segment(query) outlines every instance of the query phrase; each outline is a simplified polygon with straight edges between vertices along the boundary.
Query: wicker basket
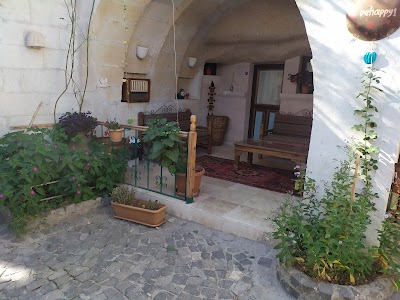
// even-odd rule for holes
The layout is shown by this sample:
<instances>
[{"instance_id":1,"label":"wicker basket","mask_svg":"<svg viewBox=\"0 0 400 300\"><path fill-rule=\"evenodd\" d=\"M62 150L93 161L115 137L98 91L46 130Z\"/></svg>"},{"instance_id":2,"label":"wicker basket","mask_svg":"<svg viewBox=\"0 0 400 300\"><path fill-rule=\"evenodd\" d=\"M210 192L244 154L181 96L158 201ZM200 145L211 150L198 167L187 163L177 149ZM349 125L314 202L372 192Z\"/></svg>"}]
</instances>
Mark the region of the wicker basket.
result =
<instances>
[{"instance_id":1,"label":"wicker basket","mask_svg":"<svg viewBox=\"0 0 400 300\"><path fill-rule=\"evenodd\" d=\"M212 145L219 146L223 144L224 138L227 131L229 121L229 117L225 116L210 116L208 120L212 122Z\"/></svg>"}]
</instances>

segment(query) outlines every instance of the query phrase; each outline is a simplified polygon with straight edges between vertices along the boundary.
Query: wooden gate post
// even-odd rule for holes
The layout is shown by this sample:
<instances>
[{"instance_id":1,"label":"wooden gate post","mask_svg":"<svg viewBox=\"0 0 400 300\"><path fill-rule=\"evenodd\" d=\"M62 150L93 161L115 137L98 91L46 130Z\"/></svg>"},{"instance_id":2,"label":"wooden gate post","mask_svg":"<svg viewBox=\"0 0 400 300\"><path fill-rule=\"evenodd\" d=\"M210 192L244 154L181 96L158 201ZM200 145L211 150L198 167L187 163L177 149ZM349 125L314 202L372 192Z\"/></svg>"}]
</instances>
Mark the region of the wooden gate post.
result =
<instances>
[{"instance_id":1,"label":"wooden gate post","mask_svg":"<svg viewBox=\"0 0 400 300\"><path fill-rule=\"evenodd\" d=\"M188 153L187 170L186 193L186 203L193 203L193 194L195 174L196 152L197 135L196 128L196 117L195 115L191 115L190 122L191 120L190 131L188 135Z\"/></svg>"}]
</instances>

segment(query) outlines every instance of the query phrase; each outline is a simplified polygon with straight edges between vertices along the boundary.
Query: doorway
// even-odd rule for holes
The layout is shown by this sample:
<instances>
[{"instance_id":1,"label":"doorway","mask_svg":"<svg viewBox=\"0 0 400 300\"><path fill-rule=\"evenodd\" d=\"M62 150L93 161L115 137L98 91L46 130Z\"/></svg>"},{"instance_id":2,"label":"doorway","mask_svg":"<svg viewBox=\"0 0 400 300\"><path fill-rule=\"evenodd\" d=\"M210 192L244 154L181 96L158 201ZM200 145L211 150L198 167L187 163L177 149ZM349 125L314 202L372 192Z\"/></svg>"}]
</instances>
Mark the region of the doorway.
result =
<instances>
[{"instance_id":1,"label":"doorway","mask_svg":"<svg viewBox=\"0 0 400 300\"><path fill-rule=\"evenodd\" d=\"M282 86L284 70L284 64L260 64L254 66L254 72L252 89L252 93L250 113L248 138L252 138L255 140L261 139L273 130L275 115L279 112L280 104L280 94L282 90Z\"/></svg>"}]
</instances>

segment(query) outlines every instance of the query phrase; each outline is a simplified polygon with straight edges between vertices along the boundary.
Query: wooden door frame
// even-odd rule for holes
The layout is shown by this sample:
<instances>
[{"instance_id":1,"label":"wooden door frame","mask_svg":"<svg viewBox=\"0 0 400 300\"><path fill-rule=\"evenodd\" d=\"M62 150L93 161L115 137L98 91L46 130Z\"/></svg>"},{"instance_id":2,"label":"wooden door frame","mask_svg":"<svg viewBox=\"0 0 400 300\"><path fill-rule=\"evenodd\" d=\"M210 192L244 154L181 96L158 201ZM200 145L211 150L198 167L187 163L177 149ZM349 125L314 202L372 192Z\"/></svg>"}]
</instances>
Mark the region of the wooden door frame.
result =
<instances>
[{"instance_id":1,"label":"wooden door frame","mask_svg":"<svg viewBox=\"0 0 400 300\"><path fill-rule=\"evenodd\" d=\"M256 105L256 99L258 92L258 76L260 71L267 70L280 70L284 71L284 63L278 63L276 64L258 64L254 65L253 79L252 86L252 91L250 108L249 121L248 138L252 138L254 134L254 125L256 114L257 108L268 111L269 110L275 110L278 108L279 111L279 106L271 105ZM265 116L263 116L263 124L268 124L269 120L265 120Z\"/></svg>"}]
</instances>

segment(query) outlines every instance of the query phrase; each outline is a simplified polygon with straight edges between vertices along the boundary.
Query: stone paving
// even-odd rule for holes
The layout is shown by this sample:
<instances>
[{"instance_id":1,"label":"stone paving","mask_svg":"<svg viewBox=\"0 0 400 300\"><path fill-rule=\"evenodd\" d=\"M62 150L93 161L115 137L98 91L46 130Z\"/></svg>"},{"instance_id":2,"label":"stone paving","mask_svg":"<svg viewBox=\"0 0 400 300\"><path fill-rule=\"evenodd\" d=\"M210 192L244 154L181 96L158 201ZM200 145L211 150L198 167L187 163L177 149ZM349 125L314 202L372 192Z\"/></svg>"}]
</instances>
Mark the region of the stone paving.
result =
<instances>
[{"instance_id":1,"label":"stone paving","mask_svg":"<svg viewBox=\"0 0 400 300\"><path fill-rule=\"evenodd\" d=\"M0 299L147 299L162 300L179 299L231 299L236 300L265 299L292 299L282 289L277 281L275 273L276 263L275 252L269 244L256 242L215 231L198 224L171 217L160 229L154 229L114 219L109 205L95 209L83 217L76 217L52 227L39 230L29 234L23 241L16 241L4 225L0 225Z\"/></svg>"}]
</instances>

